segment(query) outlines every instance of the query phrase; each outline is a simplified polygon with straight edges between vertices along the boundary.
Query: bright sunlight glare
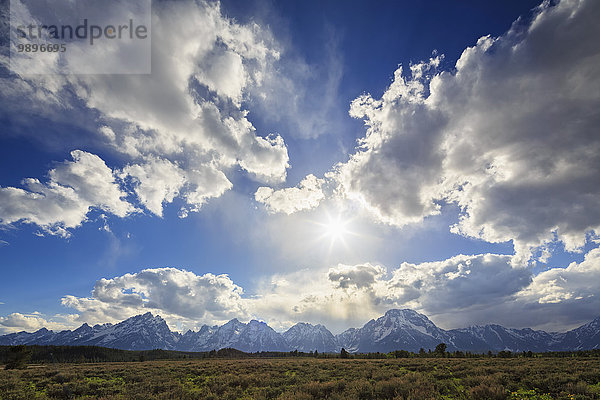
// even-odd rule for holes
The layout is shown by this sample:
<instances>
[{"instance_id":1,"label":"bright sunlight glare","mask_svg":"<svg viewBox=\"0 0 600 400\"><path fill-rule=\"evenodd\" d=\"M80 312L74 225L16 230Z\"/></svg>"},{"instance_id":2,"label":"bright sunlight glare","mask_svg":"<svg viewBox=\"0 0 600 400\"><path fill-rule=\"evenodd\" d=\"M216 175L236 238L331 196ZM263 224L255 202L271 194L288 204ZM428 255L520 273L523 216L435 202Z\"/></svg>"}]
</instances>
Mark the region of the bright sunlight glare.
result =
<instances>
[{"instance_id":1,"label":"bright sunlight glare","mask_svg":"<svg viewBox=\"0 0 600 400\"><path fill-rule=\"evenodd\" d=\"M346 226L349 221L343 221L339 216L336 218L331 218L329 215L329 221L324 225L325 231L325 235L329 237L334 241L343 239L345 234L348 233Z\"/></svg>"},{"instance_id":2,"label":"bright sunlight glare","mask_svg":"<svg viewBox=\"0 0 600 400\"><path fill-rule=\"evenodd\" d=\"M354 240L358 238L369 239L373 238L364 232L357 232L357 215L343 210L333 210L324 210L319 216L318 220L310 220L317 230L315 232L315 244L328 246L328 256L330 256L335 252L341 251L346 255L354 254L355 248L352 247L359 244Z\"/></svg>"}]
</instances>

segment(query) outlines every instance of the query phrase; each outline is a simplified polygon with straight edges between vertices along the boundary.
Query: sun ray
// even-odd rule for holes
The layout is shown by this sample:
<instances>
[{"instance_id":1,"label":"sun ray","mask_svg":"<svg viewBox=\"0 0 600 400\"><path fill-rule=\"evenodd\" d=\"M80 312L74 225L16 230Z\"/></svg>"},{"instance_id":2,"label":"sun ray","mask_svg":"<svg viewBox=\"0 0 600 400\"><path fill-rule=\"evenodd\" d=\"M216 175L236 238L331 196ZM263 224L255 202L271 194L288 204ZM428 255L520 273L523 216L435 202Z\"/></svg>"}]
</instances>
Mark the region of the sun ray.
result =
<instances>
[{"instance_id":1,"label":"sun ray","mask_svg":"<svg viewBox=\"0 0 600 400\"><path fill-rule=\"evenodd\" d=\"M321 234L318 239L321 240L329 240L328 249L329 254L331 254L336 246L336 245L341 244L346 250L350 250L346 239L347 239L349 235L356 235L350 228L351 219L344 218L344 216L340 213L333 215L327 212L325 217L326 221L322 222L315 222L321 229Z\"/></svg>"}]
</instances>

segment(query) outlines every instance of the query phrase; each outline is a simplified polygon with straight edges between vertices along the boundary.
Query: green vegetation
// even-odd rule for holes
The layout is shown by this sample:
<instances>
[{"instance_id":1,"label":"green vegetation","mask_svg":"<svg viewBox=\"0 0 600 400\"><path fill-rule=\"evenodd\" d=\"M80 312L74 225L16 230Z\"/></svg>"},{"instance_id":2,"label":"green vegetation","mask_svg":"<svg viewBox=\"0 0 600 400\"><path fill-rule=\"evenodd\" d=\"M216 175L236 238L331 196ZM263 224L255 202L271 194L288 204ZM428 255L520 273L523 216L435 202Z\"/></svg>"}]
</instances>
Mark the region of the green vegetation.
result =
<instances>
[{"instance_id":1,"label":"green vegetation","mask_svg":"<svg viewBox=\"0 0 600 400\"><path fill-rule=\"evenodd\" d=\"M121 362L220 358L278 358L299 357L359 359L421 358L537 358L541 357L570 358L600 358L600 349L570 352L533 353L529 351L520 353L513 353L509 351L501 351L495 354L491 352L481 354L461 351L447 352L445 343L439 343L434 351L421 349L417 354L404 350L398 350L387 353L374 353L352 354L344 349L338 354L313 352L306 353L295 350L288 352L269 352L247 353L234 349L229 348L204 352L186 352L155 349L156 350L132 351L90 346L41 346L37 345L29 346L0 346L0 365L4 364L9 368L24 368L28 362L35 364L76 363Z\"/></svg>"},{"instance_id":2,"label":"green vegetation","mask_svg":"<svg viewBox=\"0 0 600 400\"><path fill-rule=\"evenodd\" d=\"M596 357L506 357L455 358L444 356L396 358L376 359L360 359L351 354L348 359L336 358L295 357L277 358L245 357L233 359L218 358L215 351L214 358L133 362L31 365L26 369L0 370L0 400L35 399L292 399L530 399L600 399L600 359Z\"/></svg>"},{"instance_id":3,"label":"green vegetation","mask_svg":"<svg viewBox=\"0 0 600 400\"><path fill-rule=\"evenodd\" d=\"M198 359L209 358L240 358L249 357L250 355L235 349L222 349L218 351L202 352L184 352L154 349L156 350L133 351L115 349L92 346L42 346L36 345L28 346L20 345L18 346L0 346L0 364L5 364L8 369L25 367L28 362L35 364L56 363L87 363L110 362L124 362L166 360Z\"/></svg>"}]
</instances>

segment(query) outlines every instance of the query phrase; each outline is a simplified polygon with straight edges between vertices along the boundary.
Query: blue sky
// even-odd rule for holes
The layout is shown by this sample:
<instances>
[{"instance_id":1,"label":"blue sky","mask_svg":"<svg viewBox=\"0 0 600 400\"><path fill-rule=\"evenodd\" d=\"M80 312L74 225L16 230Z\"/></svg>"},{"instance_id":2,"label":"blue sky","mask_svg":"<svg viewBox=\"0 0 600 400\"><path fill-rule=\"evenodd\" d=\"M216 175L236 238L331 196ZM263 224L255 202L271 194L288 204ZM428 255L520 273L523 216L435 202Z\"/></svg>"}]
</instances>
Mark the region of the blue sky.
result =
<instances>
[{"instance_id":1,"label":"blue sky","mask_svg":"<svg viewBox=\"0 0 600 400\"><path fill-rule=\"evenodd\" d=\"M182 330L230 320L262 319L279 331L298 321L326 324L333 332L360 325L391 308L414 308L445 328L490 323L564 331L596 317L599 309L600 145L600 71L597 18L600 8L594 1L557 2L509 1L466 2L426 1L337 2L256 0L212 2L154 2L152 9L152 75L63 75L51 59L40 76L17 73L9 64L7 9L3 11L3 46L0 85L0 333L23 330L72 328L84 323L114 322L145 311L162 314L173 328ZM28 2L13 1L13 10L27 10ZM115 2L125 13L128 2ZM100 43L96 54L110 51Z\"/></svg>"}]
</instances>

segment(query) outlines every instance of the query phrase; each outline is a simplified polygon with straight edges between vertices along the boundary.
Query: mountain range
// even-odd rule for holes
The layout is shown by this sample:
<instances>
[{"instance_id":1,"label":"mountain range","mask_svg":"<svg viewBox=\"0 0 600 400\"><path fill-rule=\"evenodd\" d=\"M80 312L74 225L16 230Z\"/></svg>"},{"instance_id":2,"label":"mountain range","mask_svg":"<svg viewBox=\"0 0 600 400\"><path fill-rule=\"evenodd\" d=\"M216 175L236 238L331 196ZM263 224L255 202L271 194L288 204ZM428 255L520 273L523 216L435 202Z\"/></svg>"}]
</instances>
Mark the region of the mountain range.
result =
<instances>
[{"instance_id":1,"label":"mountain range","mask_svg":"<svg viewBox=\"0 0 600 400\"><path fill-rule=\"evenodd\" d=\"M232 348L247 352L272 351L301 351L338 352L344 347L347 351L360 353L405 350L416 352L422 349L434 349L438 343L446 343L448 351L456 350L478 352L509 350L515 352L531 350L535 352L587 350L600 348L600 317L580 327L564 333L548 332L526 328L522 329L506 328L498 325L473 326L468 328L445 330L438 327L424 315L409 309L392 309L376 320L371 320L360 328L351 328L338 335L333 335L325 326L305 323L298 323L282 333L278 333L265 323L255 320L244 324L235 318L221 326L203 326L197 331L189 330L183 334L171 331L163 318L148 313L132 317L116 324L83 325L77 329L56 332L43 328L33 333L21 332L0 336L0 345L88 345L130 350L160 349L186 351L204 351Z\"/></svg>"}]
</instances>

